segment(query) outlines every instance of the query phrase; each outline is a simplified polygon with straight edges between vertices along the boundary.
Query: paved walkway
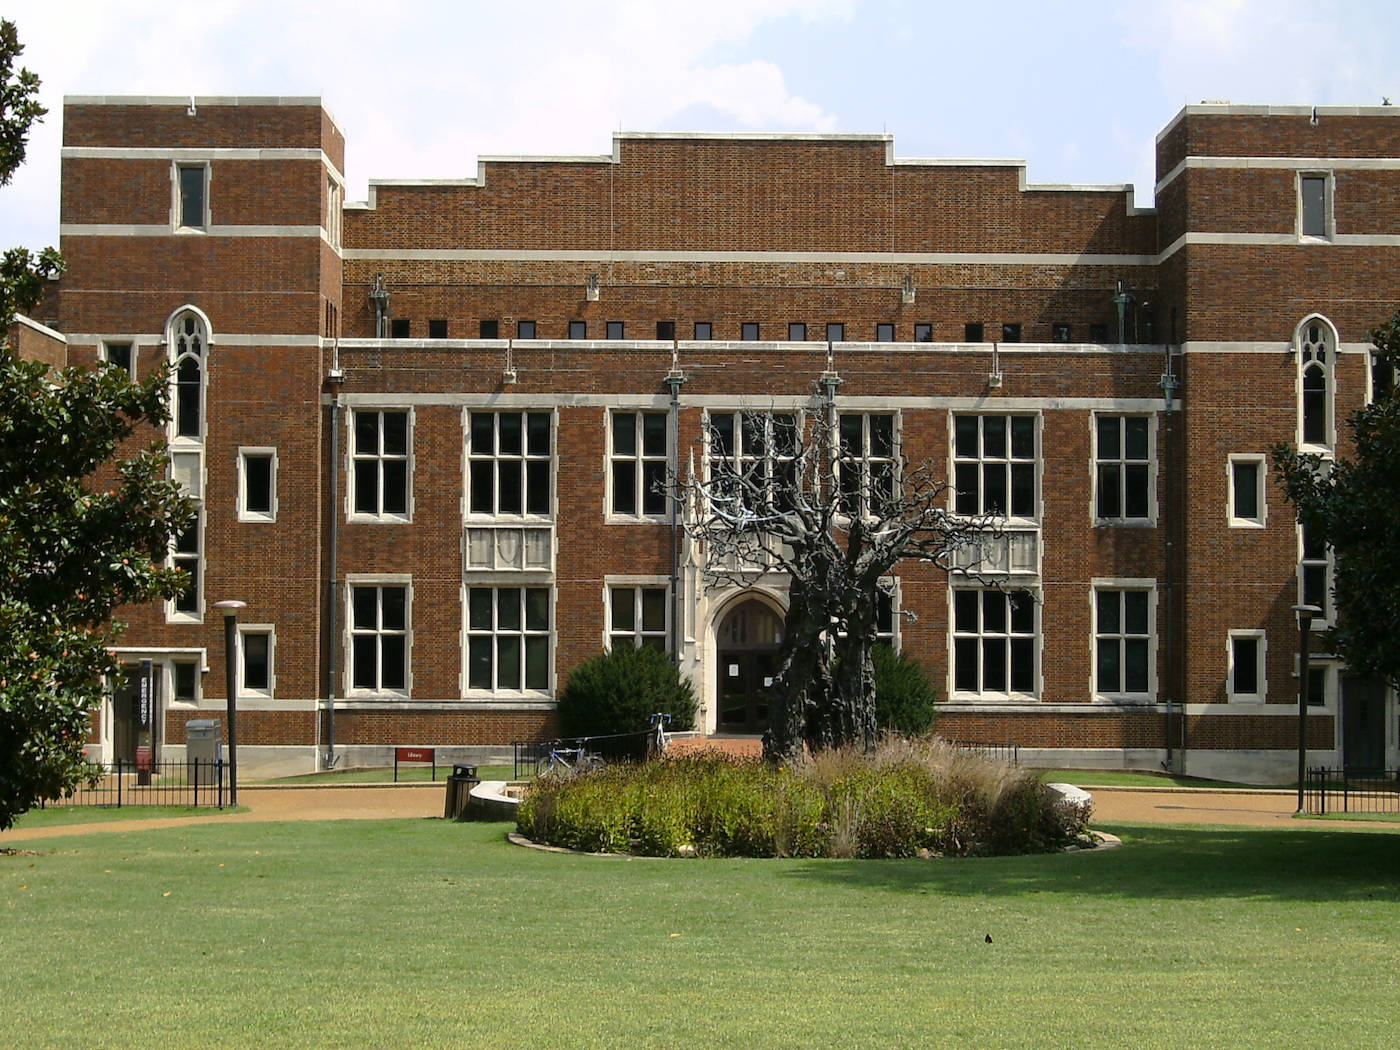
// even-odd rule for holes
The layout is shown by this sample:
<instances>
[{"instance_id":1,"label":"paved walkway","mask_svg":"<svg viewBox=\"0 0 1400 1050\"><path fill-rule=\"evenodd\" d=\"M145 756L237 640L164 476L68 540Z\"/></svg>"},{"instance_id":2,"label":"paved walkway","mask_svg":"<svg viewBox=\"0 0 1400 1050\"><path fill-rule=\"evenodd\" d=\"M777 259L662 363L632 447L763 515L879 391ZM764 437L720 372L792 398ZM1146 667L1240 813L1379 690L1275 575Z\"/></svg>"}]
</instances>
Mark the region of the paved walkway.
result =
<instances>
[{"instance_id":1,"label":"paved walkway","mask_svg":"<svg viewBox=\"0 0 1400 1050\"><path fill-rule=\"evenodd\" d=\"M128 832L141 829L221 822L256 822L306 820L441 818L445 799L445 783L431 784L240 787L239 800L248 812L102 822L5 831L0 834L0 849L28 841L75 834ZM1296 795L1295 791L1131 788L1090 788L1094 801L1094 824L1105 825L1127 822L1287 827L1303 830L1337 830L1341 828L1380 828L1400 830L1395 822L1295 820Z\"/></svg>"}]
</instances>

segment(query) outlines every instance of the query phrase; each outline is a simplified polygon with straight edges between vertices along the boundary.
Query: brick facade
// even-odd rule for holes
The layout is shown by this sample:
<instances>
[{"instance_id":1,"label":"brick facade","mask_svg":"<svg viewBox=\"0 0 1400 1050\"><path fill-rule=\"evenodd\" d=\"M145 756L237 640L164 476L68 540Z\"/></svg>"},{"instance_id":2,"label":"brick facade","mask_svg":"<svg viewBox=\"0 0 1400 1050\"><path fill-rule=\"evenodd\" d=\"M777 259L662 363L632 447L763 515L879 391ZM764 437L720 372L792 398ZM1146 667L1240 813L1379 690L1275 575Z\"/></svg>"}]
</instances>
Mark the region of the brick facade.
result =
<instances>
[{"instance_id":1,"label":"brick facade","mask_svg":"<svg viewBox=\"0 0 1400 1050\"><path fill-rule=\"evenodd\" d=\"M972 636L954 622L955 595L973 582L921 564L898 570L899 640L940 686L942 731L960 739L1017 742L1053 762L1150 765L1269 778L1290 770L1300 538L1268 470L1272 444L1299 440L1303 321L1320 318L1332 448L1345 455L1344 416L1369 396L1366 331L1395 310L1400 127L1392 111L1187 107L1159 137L1157 209L1135 208L1129 187L1036 187L1014 163L903 161L889 136L700 136L619 134L605 157L485 159L474 180L372 184L368 203L343 205L344 136L318 99L75 99L65 106L61 245L70 269L47 307L73 361L93 361L111 340L134 343L140 375L177 354L174 330L188 322L201 337L199 421L171 439L203 508L193 607L129 609L123 651L162 668L166 745L179 746L186 721L223 708L222 597L245 600L244 629L271 635L269 679L252 692L239 736L252 762L313 767L332 749L417 744L479 749L553 730L553 698L571 670L606 642L609 587L663 588L678 614L679 662L701 691L705 729L718 730L719 625L746 595L708 590L665 517L631 519L610 512L611 413L659 412L680 436L668 463L703 468L707 412L820 409L819 375L839 374L838 412L893 414L903 455L953 475L957 428L973 417L1032 421L1034 509L1013 522L1034 554L1007 581L1036 597L1029 651L1007 641L988 617ZM544 418L547 506L524 513L482 513L472 489L471 428L529 424ZM1342 667L1323 659L1308 745L1323 759L1397 753L1393 696L1359 726ZM1098 446L1115 427L1145 435L1146 512L1099 517L1097 476L1130 469ZM1230 520L1233 462L1263 474L1259 520ZM275 459L272 509L248 511L248 458ZM967 674L995 685L1005 644L1032 672L1015 686L966 688ZM1302 185L1325 191L1326 235L1303 234ZM526 569L482 568L477 546L532 550ZM1145 631L1099 624L1110 600L1148 617ZM1101 689L1111 650L1134 664L1120 689ZM105 756L117 746L107 710L95 733ZM764 581L753 592L780 610L782 581ZM194 695L178 696L177 670L196 664ZM1246 653L1258 655L1259 682L1230 665ZM674 420L665 377L684 375Z\"/></svg>"}]
</instances>

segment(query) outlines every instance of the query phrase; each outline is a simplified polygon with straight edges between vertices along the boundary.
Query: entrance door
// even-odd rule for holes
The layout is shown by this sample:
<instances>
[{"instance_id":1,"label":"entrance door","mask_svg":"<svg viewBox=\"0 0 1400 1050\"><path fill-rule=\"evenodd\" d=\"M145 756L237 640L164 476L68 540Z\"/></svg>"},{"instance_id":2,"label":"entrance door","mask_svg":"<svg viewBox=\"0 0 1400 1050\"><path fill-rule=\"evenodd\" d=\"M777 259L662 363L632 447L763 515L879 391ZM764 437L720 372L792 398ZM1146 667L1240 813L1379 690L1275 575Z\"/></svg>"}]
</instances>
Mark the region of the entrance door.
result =
<instances>
[{"instance_id":1,"label":"entrance door","mask_svg":"<svg viewBox=\"0 0 1400 1050\"><path fill-rule=\"evenodd\" d=\"M717 649L719 692L717 708L717 729L722 732L759 733L767 729L769 724L769 701L777 674L783 631L782 621L772 609L758 600L750 599L740 604L724 617L717 632Z\"/></svg>"},{"instance_id":2,"label":"entrance door","mask_svg":"<svg viewBox=\"0 0 1400 1050\"><path fill-rule=\"evenodd\" d=\"M1384 770L1385 736L1385 687L1382 681L1354 675L1344 675L1342 679L1341 698L1343 725L1343 762L1347 771L1368 772Z\"/></svg>"},{"instance_id":3,"label":"entrance door","mask_svg":"<svg viewBox=\"0 0 1400 1050\"><path fill-rule=\"evenodd\" d=\"M140 730L140 717L137 684L132 676L115 688L112 698L112 713L111 738L113 763L122 762L130 765L135 763Z\"/></svg>"}]
</instances>

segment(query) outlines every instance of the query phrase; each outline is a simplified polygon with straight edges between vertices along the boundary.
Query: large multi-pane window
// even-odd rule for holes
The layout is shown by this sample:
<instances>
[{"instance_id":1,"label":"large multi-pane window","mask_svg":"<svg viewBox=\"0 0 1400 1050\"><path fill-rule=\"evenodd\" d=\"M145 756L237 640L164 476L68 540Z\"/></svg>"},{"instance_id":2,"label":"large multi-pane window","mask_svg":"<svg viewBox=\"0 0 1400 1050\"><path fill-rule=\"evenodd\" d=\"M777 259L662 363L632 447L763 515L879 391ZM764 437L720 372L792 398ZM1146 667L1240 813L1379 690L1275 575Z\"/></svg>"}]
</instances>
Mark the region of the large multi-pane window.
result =
<instances>
[{"instance_id":1,"label":"large multi-pane window","mask_svg":"<svg viewBox=\"0 0 1400 1050\"><path fill-rule=\"evenodd\" d=\"M618 411L611 412L610 451L611 511L614 515L657 517L664 515L668 508L666 482L668 459L668 414L663 412Z\"/></svg>"},{"instance_id":2,"label":"large multi-pane window","mask_svg":"<svg viewBox=\"0 0 1400 1050\"><path fill-rule=\"evenodd\" d=\"M788 505L793 491L798 420L794 414L774 413L717 412L708 415L710 485L713 496L736 514L741 508L758 515L779 511Z\"/></svg>"},{"instance_id":3,"label":"large multi-pane window","mask_svg":"<svg viewBox=\"0 0 1400 1050\"><path fill-rule=\"evenodd\" d=\"M610 647L621 645L648 646L664 651L668 646L668 627L669 605L666 586L610 586L608 594L609 633L608 638Z\"/></svg>"},{"instance_id":4,"label":"large multi-pane window","mask_svg":"<svg viewBox=\"0 0 1400 1050\"><path fill-rule=\"evenodd\" d=\"M548 412L486 411L472 410L468 425L468 513L476 515L548 516L551 512L552 415Z\"/></svg>"},{"instance_id":5,"label":"large multi-pane window","mask_svg":"<svg viewBox=\"0 0 1400 1050\"><path fill-rule=\"evenodd\" d=\"M879 513L883 504L894 497L896 480L895 418L890 414L862 414L842 413L839 419L839 454L837 460L837 478L843 512L863 516Z\"/></svg>"},{"instance_id":6,"label":"large multi-pane window","mask_svg":"<svg viewBox=\"0 0 1400 1050\"><path fill-rule=\"evenodd\" d=\"M199 617L202 613L202 570L203 510L198 508L194 521L175 538L170 559L171 567L184 571L188 579L185 588L170 602L170 610L181 618Z\"/></svg>"},{"instance_id":7,"label":"large multi-pane window","mask_svg":"<svg viewBox=\"0 0 1400 1050\"><path fill-rule=\"evenodd\" d=\"M1095 417L1095 517L1101 521L1147 520L1152 516L1152 482L1150 442L1150 422L1148 416L1100 415Z\"/></svg>"},{"instance_id":8,"label":"large multi-pane window","mask_svg":"<svg viewBox=\"0 0 1400 1050\"><path fill-rule=\"evenodd\" d=\"M1324 538L1305 526L1300 525L1299 599L1301 604L1310 605L1322 610L1319 619L1330 621L1332 617L1332 553Z\"/></svg>"},{"instance_id":9,"label":"large multi-pane window","mask_svg":"<svg viewBox=\"0 0 1400 1050\"><path fill-rule=\"evenodd\" d=\"M1329 326L1314 317L1304 324L1298 334L1300 373L1300 440L1305 445L1331 447L1333 428L1333 373L1335 349Z\"/></svg>"},{"instance_id":10,"label":"large multi-pane window","mask_svg":"<svg viewBox=\"0 0 1400 1050\"><path fill-rule=\"evenodd\" d=\"M193 311L186 311L175 318L170 335L171 341L169 350L174 379L172 415L172 435L174 439L202 440L204 435L204 405L205 354L207 343L207 333L201 320Z\"/></svg>"},{"instance_id":11,"label":"large multi-pane window","mask_svg":"<svg viewBox=\"0 0 1400 1050\"><path fill-rule=\"evenodd\" d=\"M468 689L482 691L546 691L549 687L550 663L550 590L546 587L508 587L474 586L468 588Z\"/></svg>"},{"instance_id":12,"label":"large multi-pane window","mask_svg":"<svg viewBox=\"0 0 1400 1050\"><path fill-rule=\"evenodd\" d=\"M409 619L409 588L403 584L353 584L349 589L351 608L350 624L351 642L351 689L363 692L406 692L408 687Z\"/></svg>"},{"instance_id":13,"label":"large multi-pane window","mask_svg":"<svg viewBox=\"0 0 1400 1050\"><path fill-rule=\"evenodd\" d=\"M968 588L953 590L953 688L960 693L1032 694L1036 692L1037 608L1033 595L1025 590L1005 591L997 589Z\"/></svg>"},{"instance_id":14,"label":"large multi-pane window","mask_svg":"<svg viewBox=\"0 0 1400 1050\"><path fill-rule=\"evenodd\" d=\"M1152 654L1153 650L1152 605L1153 591L1144 587L1126 588L1103 586L1094 590L1095 692L1107 696L1148 696L1152 690Z\"/></svg>"},{"instance_id":15,"label":"large multi-pane window","mask_svg":"<svg viewBox=\"0 0 1400 1050\"><path fill-rule=\"evenodd\" d=\"M399 519L409 517L411 462L411 418L408 410L355 409L353 420L352 481L354 514Z\"/></svg>"},{"instance_id":16,"label":"large multi-pane window","mask_svg":"<svg viewBox=\"0 0 1400 1050\"><path fill-rule=\"evenodd\" d=\"M954 450L955 512L968 515L986 514L1018 518L1035 518L1037 511L1036 419L1032 416L958 415L954 417Z\"/></svg>"}]
</instances>

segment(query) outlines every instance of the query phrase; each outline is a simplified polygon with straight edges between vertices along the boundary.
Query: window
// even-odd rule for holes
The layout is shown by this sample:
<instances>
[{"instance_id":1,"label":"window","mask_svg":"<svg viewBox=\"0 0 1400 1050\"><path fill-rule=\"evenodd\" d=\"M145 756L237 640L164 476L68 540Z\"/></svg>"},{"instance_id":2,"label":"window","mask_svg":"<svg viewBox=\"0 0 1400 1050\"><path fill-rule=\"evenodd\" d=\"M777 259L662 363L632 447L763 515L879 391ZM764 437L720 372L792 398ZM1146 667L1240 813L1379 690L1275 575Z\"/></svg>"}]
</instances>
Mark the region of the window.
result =
<instances>
[{"instance_id":1,"label":"window","mask_svg":"<svg viewBox=\"0 0 1400 1050\"><path fill-rule=\"evenodd\" d=\"M468 688L475 691L546 691L549 687L550 657L550 591L543 587L470 587L468 591Z\"/></svg>"},{"instance_id":2,"label":"window","mask_svg":"<svg viewBox=\"0 0 1400 1050\"><path fill-rule=\"evenodd\" d=\"M716 499L732 501L733 508L767 513L782 505L790 494L798 420L792 414L743 413L709 413L707 429L709 475Z\"/></svg>"},{"instance_id":3,"label":"window","mask_svg":"<svg viewBox=\"0 0 1400 1050\"><path fill-rule=\"evenodd\" d=\"M1327 706L1329 698L1334 691L1333 682L1332 668L1328 666L1309 665L1306 701L1308 706L1323 707Z\"/></svg>"},{"instance_id":4,"label":"window","mask_svg":"<svg viewBox=\"0 0 1400 1050\"><path fill-rule=\"evenodd\" d=\"M391 319L390 326L390 337L394 339L405 339L411 337L411 324L410 319L404 318Z\"/></svg>"},{"instance_id":5,"label":"window","mask_svg":"<svg viewBox=\"0 0 1400 1050\"><path fill-rule=\"evenodd\" d=\"M1229 526L1234 527L1261 527L1265 522L1264 459L1263 455L1231 455L1228 460L1229 472Z\"/></svg>"},{"instance_id":6,"label":"window","mask_svg":"<svg viewBox=\"0 0 1400 1050\"><path fill-rule=\"evenodd\" d=\"M577 320L575 321L570 321L568 327L568 338L571 340L585 340L587 337L587 326L586 321Z\"/></svg>"},{"instance_id":7,"label":"window","mask_svg":"<svg viewBox=\"0 0 1400 1050\"><path fill-rule=\"evenodd\" d=\"M1066 323L1054 323L1052 326L1052 342L1066 344L1071 342L1071 325Z\"/></svg>"},{"instance_id":8,"label":"window","mask_svg":"<svg viewBox=\"0 0 1400 1050\"><path fill-rule=\"evenodd\" d=\"M446 319L430 319L428 322L428 337L431 339L444 339L448 338L448 323Z\"/></svg>"},{"instance_id":9,"label":"window","mask_svg":"<svg viewBox=\"0 0 1400 1050\"><path fill-rule=\"evenodd\" d=\"M351 485L353 514L358 515L405 520L410 516L411 436L411 419L408 410L355 409L353 415L353 441Z\"/></svg>"},{"instance_id":10,"label":"window","mask_svg":"<svg viewBox=\"0 0 1400 1050\"><path fill-rule=\"evenodd\" d=\"M532 320L522 320L517 323L517 338L523 340L532 340L536 338L536 322Z\"/></svg>"},{"instance_id":11,"label":"window","mask_svg":"<svg viewBox=\"0 0 1400 1050\"><path fill-rule=\"evenodd\" d=\"M611 586L609 590L609 618L608 647L631 644L637 647L648 646L664 652L668 649L668 629L669 607L667 588L663 586Z\"/></svg>"},{"instance_id":12,"label":"window","mask_svg":"<svg viewBox=\"0 0 1400 1050\"><path fill-rule=\"evenodd\" d=\"M656 338L659 340L674 340L676 337L676 327L674 321L658 321L656 324Z\"/></svg>"},{"instance_id":13,"label":"window","mask_svg":"<svg viewBox=\"0 0 1400 1050\"><path fill-rule=\"evenodd\" d=\"M1300 370L1300 438L1302 444L1330 448L1332 443L1333 421L1333 368L1335 349L1335 339L1330 325L1317 318L1312 318L1302 324L1297 334Z\"/></svg>"},{"instance_id":14,"label":"window","mask_svg":"<svg viewBox=\"0 0 1400 1050\"><path fill-rule=\"evenodd\" d=\"M978 322L965 323L964 330L964 341L968 343L981 343L984 339L984 327L982 323Z\"/></svg>"},{"instance_id":15,"label":"window","mask_svg":"<svg viewBox=\"0 0 1400 1050\"><path fill-rule=\"evenodd\" d=\"M352 584L348 589L351 606L350 625L351 657L350 661L351 689L357 692L407 692L409 687L409 624L410 590L407 584Z\"/></svg>"},{"instance_id":16,"label":"window","mask_svg":"<svg viewBox=\"0 0 1400 1050\"><path fill-rule=\"evenodd\" d=\"M494 340L499 338L499 321L496 319L483 319L479 321L479 338L484 340L489 339Z\"/></svg>"},{"instance_id":17,"label":"window","mask_svg":"<svg viewBox=\"0 0 1400 1050\"><path fill-rule=\"evenodd\" d=\"M1106 323L1090 323L1090 343L1103 344L1108 340Z\"/></svg>"},{"instance_id":18,"label":"window","mask_svg":"<svg viewBox=\"0 0 1400 1050\"><path fill-rule=\"evenodd\" d=\"M238 517L240 521L275 521L277 508L276 495L276 451L270 448L239 448L239 494Z\"/></svg>"},{"instance_id":19,"label":"window","mask_svg":"<svg viewBox=\"0 0 1400 1050\"><path fill-rule=\"evenodd\" d=\"M837 342L844 341L845 337L845 327L844 323L828 323L826 326L826 340L830 342Z\"/></svg>"},{"instance_id":20,"label":"window","mask_svg":"<svg viewBox=\"0 0 1400 1050\"><path fill-rule=\"evenodd\" d=\"M176 537L170 559L170 566L184 571L189 579L185 589L168 604L168 612L178 619L202 618L202 554L203 512L200 508L192 524Z\"/></svg>"},{"instance_id":21,"label":"window","mask_svg":"<svg viewBox=\"0 0 1400 1050\"><path fill-rule=\"evenodd\" d=\"M1384 359L1373 349L1370 353L1370 400L1374 402L1390 395L1395 389L1395 368L1392 363Z\"/></svg>"},{"instance_id":22,"label":"window","mask_svg":"<svg viewBox=\"0 0 1400 1050\"><path fill-rule=\"evenodd\" d=\"M169 351L175 382L172 412L173 438L203 441L204 408L205 351L207 343L207 333L201 319L191 310L177 316L171 330Z\"/></svg>"},{"instance_id":23,"label":"window","mask_svg":"<svg viewBox=\"0 0 1400 1050\"><path fill-rule=\"evenodd\" d=\"M552 506L552 415L548 412L507 412L471 411L468 425L468 513L475 515L550 515Z\"/></svg>"},{"instance_id":24,"label":"window","mask_svg":"<svg viewBox=\"0 0 1400 1050\"><path fill-rule=\"evenodd\" d=\"M793 322L788 324L788 341L805 341L807 337L807 327L805 323L797 322Z\"/></svg>"},{"instance_id":25,"label":"window","mask_svg":"<svg viewBox=\"0 0 1400 1050\"><path fill-rule=\"evenodd\" d=\"M1322 611L1319 618L1330 623L1332 619L1333 562L1332 549L1315 533L1300 524L1299 529L1300 557L1298 573L1299 604L1314 606Z\"/></svg>"},{"instance_id":26,"label":"window","mask_svg":"<svg viewBox=\"0 0 1400 1050\"><path fill-rule=\"evenodd\" d=\"M488 527L467 527L467 569L471 571L547 572L552 570L553 532L548 525L538 526L506 527L492 525Z\"/></svg>"},{"instance_id":27,"label":"window","mask_svg":"<svg viewBox=\"0 0 1400 1050\"><path fill-rule=\"evenodd\" d=\"M1003 323L1001 327L1001 342L1006 343L1017 343L1021 342L1021 327L1020 323Z\"/></svg>"},{"instance_id":28,"label":"window","mask_svg":"<svg viewBox=\"0 0 1400 1050\"><path fill-rule=\"evenodd\" d=\"M273 655L274 651L273 630L270 625L248 625L239 627L240 635L240 692L271 697L273 690Z\"/></svg>"},{"instance_id":29,"label":"window","mask_svg":"<svg viewBox=\"0 0 1400 1050\"><path fill-rule=\"evenodd\" d=\"M1146 521L1153 517L1153 480L1151 466L1151 428L1148 416L1099 415L1095 417L1095 517L1099 522Z\"/></svg>"},{"instance_id":30,"label":"window","mask_svg":"<svg viewBox=\"0 0 1400 1050\"><path fill-rule=\"evenodd\" d=\"M695 322L693 338L698 341L707 341L712 339L712 322Z\"/></svg>"},{"instance_id":31,"label":"window","mask_svg":"<svg viewBox=\"0 0 1400 1050\"><path fill-rule=\"evenodd\" d=\"M953 593L953 668L954 690L963 693L1015 693L1032 695L1036 692L1037 606L1034 597L1027 591L1004 591L993 589L955 589Z\"/></svg>"},{"instance_id":32,"label":"window","mask_svg":"<svg viewBox=\"0 0 1400 1050\"><path fill-rule=\"evenodd\" d=\"M657 517L664 515L668 507L666 480L668 457L668 414L663 412L614 411L611 415L611 443L610 466L611 494L610 512L615 515Z\"/></svg>"},{"instance_id":33,"label":"window","mask_svg":"<svg viewBox=\"0 0 1400 1050\"><path fill-rule=\"evenodd\" d=\"M837 462L838 484L843 512L849 515L867 516L879 512L883 503L894 497L895 489L895 418L888 414L843 414L839 418L839 454Z\"/></svg>"},{"instance_id":34,"label":"window","mask_svg":"<svg viewBox=\"0 0 1400 1050\"><path fill-rule=\"evenodd\" d=\"M1330 175L1325 173L1300 173L1298 180L1299 206L1299 233L1302 238L1328 239L1333 233L1332 181Z\"/></svg>"},{"instance_id":35,"label":"window","mask_svg":"<svg viewBox=\"0 0 1400 1050\"><path fill-rule=\"evenodd\" d=\"M333 177L327 176L327 208L325 229L328 242L333 249L340 249L342 244L343 206L342 208L343 192L342 188Z\"/></svg>"},{"instance_id":36,"label":"window","mask_svg":"<svg viewBox=\"0 0 1400 1050\"><path fill-rule=\"evenodd\" d=\"M1264 662L1266 642L1264 631L1256 630L1244 631L1230 631L1229 638L1228 688L1230 700L1261 701L1265 698L1265 685Z\"/></svg>"},{"instance_id":37,"label":"window","mask_svg":"<svg viewBox=\"0 0 1400 1050\"><path fill-rule=\"evenodd\" d=\"M199 699L199 664L193 660L185 659L175 659L170 664L172 700L177 703L195 705Z\"/></svg>"},{"instance_id":38,"label":"window","mask_svg":"<svg viewBox=\"0 0 1400 1050\"><path fill-rule=\"evenodd\" d=\"M914 329L914 338L915 342L927 343L933 341L933 325L926 322L924 323L916 323Z\"/></svg>"},{"instance_id":39,"label":"window","mask_svg":"<svg viewBox=\"0 0 1400 1050\"><path fill-rule=\"evenodd\" d=\"M123 371L132 378L136 379L136 358L134 348L131 343L109 343L102 343L102 359L110 365Z\"/></svg>"},{"instance_id":40,"label":"window","mask_svg":"<svg viewBox=\"0 0 1400 1050\"><path fill-rule=\"evenodd\" d=\"M741 339L744 341L758 341L760 336L760 330L758 322L743 322L741 325Z\"/></svg>"},{"instance_id":41,"label":"window","mask_svg":"<svg viewBox=\"0 0 1400 1050\"><path fill-rule=\"evenodd\" d=\"M878 323L876 326L876 342L893 342L895 337L895 326L891 323Z\"/></svg>"},{"instance_id":42,"label":"window","mask_svg":"<svg viewBox=\"0 0 1400 1050\"><path fill-rule=\"evenodd\" d=\"M1146 700L1152 695L1155 603L1151 585L1128 589L1111 586L1099 586L1094 589L1094 692L1099 695L1113 697L1138 697Z\"/></svg>"},{"instance_id":43,"label":"window","mask_svg":"<svg viewBox=\"0 0 1400 1050\"><path fill-rule=\"evenodd\" d=\"M620 340L624 339L624 322L620 321L608 321L606 324L606 338L609 340Z\"/></svg>"},{"instance_id":44,"label":"window","mask_svg":"<svg viewBox=\"0 0 1400 1050\"><path fill-rule=\"evenodd\" d=\"M203 230L209 225L207 193L209 174L208 164L176 165L176 225L182 228Z\"/></svg>"},{"instance_id":45,"label":"window","mask_svg":"<svg viewBox=\"0 0 1400 1050\"><path fill-rule=\"evenodd\" d=\"M897 605L896 593L899 581L894 577L885 577L878 581L874 604L875 612L875 643L886 645L895 650L899 648L899 640L895 629L896 623L895 612ZM846 632L838 627L836 634L840 637L846 637Z\"/></svg>"},{"instance_id":46,"label":"window","mask_svg":"<svg viewBox=\"0 0 1400 1050\"><path fill-rule=\"evenodd\" d=\"M1034 519L1037 512L1037 476L1035 418L1031 416L1001 416L959 415L954 417L954 448L955 512L966 515L986 514Z\"/></svg>"}]
</instances>

